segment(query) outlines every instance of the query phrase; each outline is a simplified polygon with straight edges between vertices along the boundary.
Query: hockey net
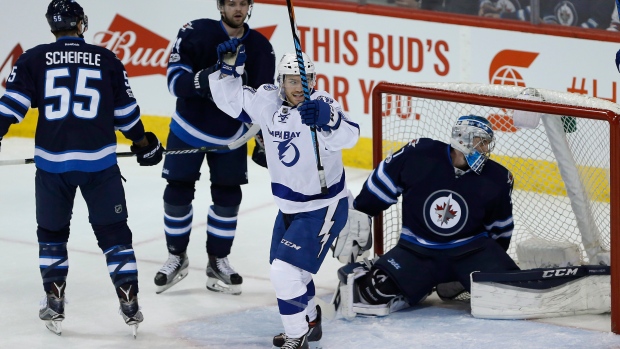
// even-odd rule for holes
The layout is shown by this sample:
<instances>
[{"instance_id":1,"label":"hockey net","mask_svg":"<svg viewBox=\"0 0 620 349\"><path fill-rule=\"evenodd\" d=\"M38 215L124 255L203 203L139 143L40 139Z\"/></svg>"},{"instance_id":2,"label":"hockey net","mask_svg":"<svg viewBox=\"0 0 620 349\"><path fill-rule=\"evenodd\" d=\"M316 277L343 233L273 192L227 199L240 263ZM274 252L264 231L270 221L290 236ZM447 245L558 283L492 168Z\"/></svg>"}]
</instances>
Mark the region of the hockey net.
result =
<instances>
[{"instance_id":1,"label":"hockey net","mask_svg":"<svg viewBox=\"0 0 620 349\"><path fill-rule=\"evenodd\" d=\"M515 227L509 253L518 263L517 248L532 243L557 246L570 246L577 250L579 260L567 264L610 264L611 231L619 232L611 209L616 210L618 195L610 190L612 182L617 184L617 170L611 168L610 164L618 165L618 122L620 107L609 101L576 94L540 89L536 89L538 98L527 97L533 89L524 92L525 87L460 83L435 83L403 84L381 83L373 90L373 163L376 167L390 152L394 152L411 140L424 137L449 143L452 128L458 116L471 114L487 117L493 126L496 138L496 145L491 158L508 168L515 178L515 189L512 196ZM375 219L375 253L380 256L394 246L398 240L401 228L400 202ZM530 123L527 127L516 127L512 118L519 115L518 124L522 124L524 114ZM543 264L538 267L552 266Z\"/></svg>"}]
</instances>

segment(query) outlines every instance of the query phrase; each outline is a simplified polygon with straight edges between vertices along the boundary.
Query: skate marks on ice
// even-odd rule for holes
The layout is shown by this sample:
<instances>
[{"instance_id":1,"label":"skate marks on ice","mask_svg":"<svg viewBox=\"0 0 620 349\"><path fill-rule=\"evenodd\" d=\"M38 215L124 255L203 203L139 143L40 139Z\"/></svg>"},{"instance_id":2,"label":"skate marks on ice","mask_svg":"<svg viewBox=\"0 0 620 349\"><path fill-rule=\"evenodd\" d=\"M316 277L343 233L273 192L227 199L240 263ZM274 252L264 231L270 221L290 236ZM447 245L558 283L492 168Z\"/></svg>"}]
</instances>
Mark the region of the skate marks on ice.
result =
<instances>
[{"instance_id":1,"label":"skate marks on ice","mask_svg":"<svg viewBox=\"0 0 620 349\"><path fill-rule=\"evenodd\" d=\"M467 304L440 306L431 306L424 304L381 318L356 318L350 322L338 316L332 320L324 319L323 326L324 335L321 342L324 349L346 349L369 348L395 349L410 348L468 348L477 349L502 347L502 349L522 348L535 349L566 348L576 348L603 349L620 347L620 337L611 333L580 329L522 320L482 320L471 317ZM180 336L194 344L213 349L236 348L270 348L272 337L283 331L277 306L255 308L180 324L176 331ZM323 300L330 301L325 296Z\"/></svg>"}]
</instances>

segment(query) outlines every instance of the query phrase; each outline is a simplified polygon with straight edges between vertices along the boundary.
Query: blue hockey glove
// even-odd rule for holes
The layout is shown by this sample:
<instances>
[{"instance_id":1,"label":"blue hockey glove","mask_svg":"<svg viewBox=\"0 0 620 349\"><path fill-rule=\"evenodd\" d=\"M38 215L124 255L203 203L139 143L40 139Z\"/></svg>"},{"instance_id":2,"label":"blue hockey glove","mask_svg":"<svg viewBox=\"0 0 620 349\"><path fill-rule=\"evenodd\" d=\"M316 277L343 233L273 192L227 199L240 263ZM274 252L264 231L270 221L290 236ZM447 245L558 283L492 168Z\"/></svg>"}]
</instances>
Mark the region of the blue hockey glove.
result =
<instances>
[{"instance_id":1,"label":"blue hockey glove","mask_svg":"<svg viewBox=\"0 0 620 349\"><path fill-rule=\"evenodd\" d=\"M620 72L620 50L618 50L616 54L616 56L615 60L618 71Z\"/></svg>"},{"instance_id":2,"label":"blue hockey glove","mask_svg":"<svg viewBox=\"0 0 620 349\"><path fill-rule=\"evenodd\" d=\"M148 145L141 147L134 144L130 148L131 152L135 153L137 158L137 162L142 166L152 166L158 164L162 160L164 148L163 147L156 136L156 135L151 132L146 132L145 136L148 142Z\"/></svg>"},{"instance_id":3,"label":"blue hockey glove","mask_svg":"<svg viewBox=\"0 0 620 349\"><path fill-rule=\"evenodd\" d=\"M328 130L331 128L327 125L331 122L331 109L329 104L323 101L319 100L310 100L305 102L297 108L301 116L302 123L307 125L311 127L313 126L317 127L322 130Z\"/></svg>"},{"instance_id":4,"label":"blue hockey glove","mask_svg":"<svg viewBox=\"0 0 620 349\"><path fill-rule=\"evenodd\" d=\"M219 44L217 48L218 61L222 61L223 55L226 53L232 53L236 52L237 48L241 43L241 40L237 38L234 38Z\"/></svg>"}]
</instances>

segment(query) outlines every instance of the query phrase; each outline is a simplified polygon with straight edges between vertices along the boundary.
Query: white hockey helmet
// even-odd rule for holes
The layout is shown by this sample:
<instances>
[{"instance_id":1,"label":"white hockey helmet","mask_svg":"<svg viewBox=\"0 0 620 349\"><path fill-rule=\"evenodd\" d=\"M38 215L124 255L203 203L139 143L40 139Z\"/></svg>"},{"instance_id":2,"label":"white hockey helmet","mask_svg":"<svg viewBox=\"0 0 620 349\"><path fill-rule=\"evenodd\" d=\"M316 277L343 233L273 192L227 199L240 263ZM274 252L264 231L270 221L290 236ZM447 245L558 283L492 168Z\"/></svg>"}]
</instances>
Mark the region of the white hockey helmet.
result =
<instances>
[{"instance_id":1,"label":"white hockey helmet","mask_svg":"<svg viewBox=\"0 0 620 349\"><path fill-rule=\"evenodd\" d=\"M452 131L451 142L452 147L464 154L467 162L471 169L479 175L486 161L488 160L495 145L495 140L493 131L490 122L485 118L473 115L466 115L458 118L456 123L453 127ZM485 151L481 153L478 146L482 144L486 146Z\"/></svg>"},{"instance_id":2,"label":"white hockey helmet","mask_svg":"<svg viewBox=\"0 0 620 349\"><path fill-rule=\"evenodd\" d=\"M278 83L282 84L284 75L300 75L299 63L298 62L296 53L286 53L282 58L278 64ZM308 82L311 87L314 86L316 78L315 70L315 66L311 59L306 53L302 53L303 61L306 74L308 78Z\"/></svg>"}]
</instances>

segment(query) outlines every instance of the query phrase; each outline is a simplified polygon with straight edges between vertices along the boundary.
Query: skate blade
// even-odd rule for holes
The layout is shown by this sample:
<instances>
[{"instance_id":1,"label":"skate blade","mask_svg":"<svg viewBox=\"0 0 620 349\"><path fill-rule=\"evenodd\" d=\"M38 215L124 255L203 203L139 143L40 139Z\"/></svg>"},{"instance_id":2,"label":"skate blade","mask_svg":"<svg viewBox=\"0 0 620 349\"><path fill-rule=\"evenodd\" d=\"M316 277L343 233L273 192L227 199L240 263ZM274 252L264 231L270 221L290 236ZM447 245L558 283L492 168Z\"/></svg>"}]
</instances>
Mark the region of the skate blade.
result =
<instances>
[{"instance_id":1,"label":"skate blade","mask_svg":"<svg viewBox=\"0 0 620 349\"><path fill-rule=\"evenodd\" d=\"M157 286L156 290L156 294L159 294L165 291L175 285L182 280L188 275L188 269L186 269L178 273L177 276L169 283L163 286Z\"/></svg>"},{"instance_id":2,"label":"skate blade","mask_svg":"<svg viewBox=\"0 0 620 349\"><path fill-rule=\"evenodd\" d=\"M51 331L57 335L60 336L62 332L62 325L61 321L45 320L45 324L47 329Z\"/></svg>"},{"instance_id":3,"label":"skate blade","mask_svg":"<svg viewBox=\"0 0 620 349\"><path fill-rule=\"evenodd\" d=\"M207 286L206 284L207 289L214 292L218 292L226 294L237 295L241 295L241 285L222 285L223 283L220 279L214 278L209 277L207 281Z\"/></svg>"},{"instance_id":4,"label":"skate blade","mask_svg":"<svg viewBox=\"0 0 620 349\"><path fill-rule=\"evenodd\" d=\"M130 325L134 339L138 338L137 337L137 333L138 325L137 323L135 324Z\"/></svg>"}]
</instances>

